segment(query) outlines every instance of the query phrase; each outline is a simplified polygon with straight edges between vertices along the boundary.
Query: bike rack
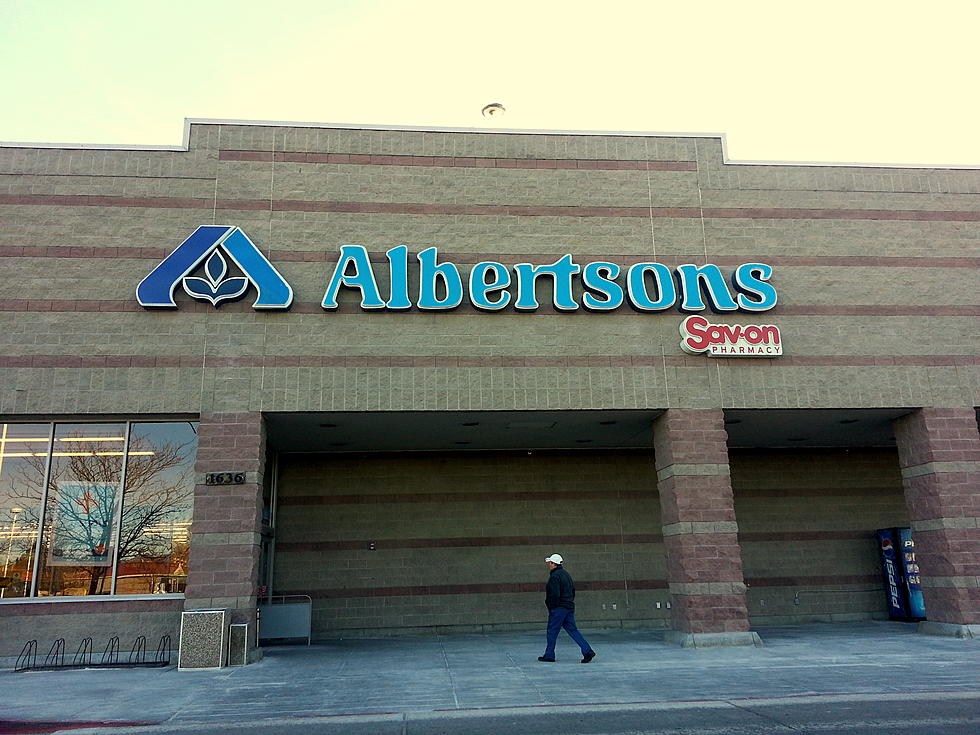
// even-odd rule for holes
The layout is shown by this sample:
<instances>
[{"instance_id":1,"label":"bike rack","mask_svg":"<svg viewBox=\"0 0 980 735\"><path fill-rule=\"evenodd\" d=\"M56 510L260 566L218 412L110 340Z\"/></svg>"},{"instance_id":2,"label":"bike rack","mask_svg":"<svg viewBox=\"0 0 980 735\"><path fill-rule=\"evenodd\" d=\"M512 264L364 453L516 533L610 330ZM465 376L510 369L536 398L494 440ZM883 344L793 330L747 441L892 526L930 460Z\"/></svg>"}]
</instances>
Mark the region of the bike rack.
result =
<instances>
[{"instance_id":1,"label":"bike rack","mask_svg":"<svg viewBox=\"0 0 980 735\"><path fill-rule=\"evenodd\" d=\"M172 640L170 635L165 634L161 638L155 655L154 662L159 665L169 665L170 660L169 656L172 644Z\"/></svg>"},{"instance_id":2,"label":"bike rack","mask_svg":"<svg viewBox=\"0 0 980 735\"><path fill-rule=\"evenodd\" d=\"M104 666L110 666L114 665L118 662L119 650L119 640L118 636L112 636L109 640L104 651L101 664Z\"/></svg>"},{"instance_id":3,"label":"bike rack","mask_svg":"<svg viewBox=\"0 0 980 735\"><path fill-rule=\"evenodd\" d=\"M169 666L172 640L170 635L164 634L160 639L152 660L146 660L146 637L142 634L135 639L127 661L120 663L120 644L118 635L110 637L107 643L100 663L93 663L93 641L91 637L82 638L71 663L65 663L65 638L59 638L54 641L42 665L37 664L38 640L27 641L15 663L14 672L67 670L111 668L156 668Z\"/></svg>"},{"instance_id":4,"label":"bike rack","mask_svg":"<svg viewBox=\"0 0 980 735\"><path fill-rule=\"evenodd\" d=\"M26 671L36 667L37 652L38 644L37 640L28 640L25 644L20 655L18 657L15 664L14 672Z\"/></svg>"},{"instance_id":5,"label":"bike rack","mask_svg":"<svg viewBox=\"0 0 980 735\"><path fill-rule=\"evenodd\" d=\"M140 664L144 663L145 656L146 642L145 636L141 635L136 638L136 639L131 650L129 658L129 663L135 663Z\"/></svg>"},{"instance_id":6,"label":"bike rack","mask_svg":"<svg viewBox=\"0 0 980 735\"><path fill-rule=\"evenodd\" d=\"M60 668L65 666L64 662L65 638L59 638L54 641L44 663L44 667L56 668Z\"/></svg>"},{"instance_id":7,"label":"bike rack","mask_svg":"<svg viewBox=\"0 0 980 735\"><path fill-rule=\"evenodd\" d=\"M93 641L91 637L86 637L81 642L75 654L73 661L73 666L90 666L92 663L92 653Z\"/></svg>"}]
</instances>

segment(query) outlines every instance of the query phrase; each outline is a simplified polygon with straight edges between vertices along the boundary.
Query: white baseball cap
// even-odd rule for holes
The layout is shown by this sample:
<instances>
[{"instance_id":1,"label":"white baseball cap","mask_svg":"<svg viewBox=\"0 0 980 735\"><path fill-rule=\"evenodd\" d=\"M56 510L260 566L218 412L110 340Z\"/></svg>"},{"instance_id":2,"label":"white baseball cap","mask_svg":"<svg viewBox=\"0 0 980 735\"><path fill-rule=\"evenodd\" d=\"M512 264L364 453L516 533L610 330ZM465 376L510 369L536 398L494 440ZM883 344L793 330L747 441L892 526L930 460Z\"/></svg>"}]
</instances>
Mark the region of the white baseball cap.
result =
<instances>
[{"instance_id":1,"label":"white baseball cap","mask_svg":"<svg viewBox=\"0 0 980 735\"><path fill-rule=\"evenodd\" d=\"M553 554L545 559L546 562L551 562L559 565L563 563L563 557L557 553Z\"/></svg>"}]
</instances>

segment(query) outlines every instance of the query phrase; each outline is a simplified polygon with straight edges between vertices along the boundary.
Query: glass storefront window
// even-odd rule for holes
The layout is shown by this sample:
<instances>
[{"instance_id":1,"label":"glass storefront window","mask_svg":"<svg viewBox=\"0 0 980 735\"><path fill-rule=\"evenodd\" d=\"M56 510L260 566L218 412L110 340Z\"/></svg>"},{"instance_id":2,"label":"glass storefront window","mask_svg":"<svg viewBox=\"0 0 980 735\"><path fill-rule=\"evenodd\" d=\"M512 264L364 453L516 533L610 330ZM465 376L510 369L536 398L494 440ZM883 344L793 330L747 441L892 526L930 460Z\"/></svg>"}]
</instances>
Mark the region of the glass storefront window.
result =
<instances>
[{"instance_id":1,"label":"glass storefront window","mask_svg":"<svg viewBox=\"0 0 980 735\"><path fill-rule=\"evenodd\" d=\"M0 599L30 596L40 523L44 481L48 459L51 430L51 424L0 424L0 551L3 555L3 570L0 576Z\"/></svg>"},{"instance_id":2,"label":"glass storefront window","mask_svg":"<svg viewBox=\"0 0 980 735\"><path fill-rule=\"evenodd\" d=\"M197 448L196 424L191 422L0 424L0 551L5 557L0 582L0 598L183 592L185 583L194 487L193 467Z\"/></svg>"},{"instance_id":3,"label":"glass storefront window","mask_svg":"<svg viewBox=\"0 0 980 735\"><path fill-rule=\"evenodd\" d=\"M115 530L121 497L120 487L126 443L126 424L56 424L51 456L38 591L41 596L55 595L62 596L111 594L113 558L115 554Z\"/></svg>"},{"instance_id":4,"label":"glass storefront window","mask_svg":"<svg viewBox=\"0 0 980 735\"><path fill-rule=\"evenodd\" d=\"M193 468L196 451L195 426L186 423L133 423L131 427L122 514L116 589L115 594L141 594L183 592L186 580L194 486Z\"/></svg>"}]
</instances>

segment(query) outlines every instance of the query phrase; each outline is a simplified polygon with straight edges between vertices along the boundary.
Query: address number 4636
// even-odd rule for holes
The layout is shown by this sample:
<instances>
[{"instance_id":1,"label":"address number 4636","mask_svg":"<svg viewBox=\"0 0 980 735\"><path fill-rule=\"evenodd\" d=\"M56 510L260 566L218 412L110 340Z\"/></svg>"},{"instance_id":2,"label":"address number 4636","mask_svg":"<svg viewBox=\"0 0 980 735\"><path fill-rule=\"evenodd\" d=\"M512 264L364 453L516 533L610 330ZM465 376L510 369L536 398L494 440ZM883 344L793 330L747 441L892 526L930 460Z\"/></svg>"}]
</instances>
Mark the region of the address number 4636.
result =
<instances>
[{"instance_id":1,"label":"address number 4636","mask_svg":"<svg viewBox=\"0 0 980 735\"><path fill-rule=\"evenodd\" d=\"M220 485L243 484L246 482L246 474L243 472L219 472L217 473L207 473L205 479L205 485Z\"/></svg>"}]
</instances>

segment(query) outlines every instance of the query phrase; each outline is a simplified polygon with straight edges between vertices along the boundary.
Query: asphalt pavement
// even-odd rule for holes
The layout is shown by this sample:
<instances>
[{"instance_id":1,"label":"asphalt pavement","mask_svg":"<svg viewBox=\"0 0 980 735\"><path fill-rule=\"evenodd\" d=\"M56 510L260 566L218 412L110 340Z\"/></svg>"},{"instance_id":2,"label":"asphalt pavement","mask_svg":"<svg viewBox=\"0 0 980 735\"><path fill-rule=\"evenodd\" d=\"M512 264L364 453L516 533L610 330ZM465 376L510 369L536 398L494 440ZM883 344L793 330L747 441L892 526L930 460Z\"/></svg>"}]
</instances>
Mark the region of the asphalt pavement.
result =
<instances>
[{"instance_id":1,"label":"asphalt pavement","mask_svg":"<svg viewBox=\"0 0 980 735\"><path fill-rule=\"evenodd\" d=\"M145 733L230 732L243 733L362 733L432 735L436 733L703 733L875 733L910 729L937 735L980 732L980 640L919 635L914 625L890 621L759 628L763 647L683 649L665 643L663 630L584 630L598 655L590 664L581 664L578 650L567 637L560 637L556 663L538 663L544 644L543 631L378 639L355 639L266 648L261 663L208 671L165 669L109 669L19 673L0 671L0 733L54 732Z\"/></svg>"}]
</instances>

